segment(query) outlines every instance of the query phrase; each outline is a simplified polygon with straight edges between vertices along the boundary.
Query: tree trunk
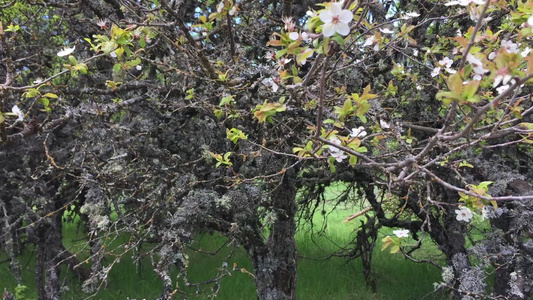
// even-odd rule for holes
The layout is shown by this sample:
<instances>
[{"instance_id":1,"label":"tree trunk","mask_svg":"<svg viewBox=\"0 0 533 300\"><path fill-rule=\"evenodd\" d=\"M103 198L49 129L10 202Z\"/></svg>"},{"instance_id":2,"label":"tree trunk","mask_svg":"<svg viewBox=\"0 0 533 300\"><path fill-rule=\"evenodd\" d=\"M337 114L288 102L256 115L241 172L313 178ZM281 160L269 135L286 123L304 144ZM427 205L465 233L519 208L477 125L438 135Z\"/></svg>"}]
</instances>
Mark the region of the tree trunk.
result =
<instances>
[{"instance_id":1,"label":"tree trunk","mask_svg":"<svg viewBox=\"0 0 533 300\"><path fill-rule=\"evenodd\" d=\"M295 198L296 194L296 189L293 182L295 174L292 170L286 173L281 184L272 192L272 202L277 214L277 219L272 225L270 234L265 243L256 243L250 247L247 247L253 262L258 299L261 300L296 300L296 289L297 251L294 237L296 228L294 217L295 217L297 207Z\"/></svg>"}]
</instances>

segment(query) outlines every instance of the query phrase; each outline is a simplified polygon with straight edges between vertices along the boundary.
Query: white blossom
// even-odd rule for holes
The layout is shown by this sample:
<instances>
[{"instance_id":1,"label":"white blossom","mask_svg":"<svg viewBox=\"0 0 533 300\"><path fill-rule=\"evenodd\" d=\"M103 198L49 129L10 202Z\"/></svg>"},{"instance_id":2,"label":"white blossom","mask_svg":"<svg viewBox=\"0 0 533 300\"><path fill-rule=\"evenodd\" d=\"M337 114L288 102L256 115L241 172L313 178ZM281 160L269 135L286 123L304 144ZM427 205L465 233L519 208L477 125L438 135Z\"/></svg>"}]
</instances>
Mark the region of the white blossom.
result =
<instances>
[{"instance_id":1,"label":"white blossom","mask_svg":"<svg viewBox=\"0 0 533 300\"><path fill-rule=\"evenodd\" d=\"M68 48L66 47L62 49L62 50L57 53L57 56L61 57L69 55L74 52L75 48L75 46L71 47L73 48Z\"/></svg>"},{"instance_id":2,"label":"white blossom","mask_svg":"<svg viewBox=\"0 0 533 300\"><path fill-rule=\"evenodd\" d=\"M495 88L501 84L502 83L504 84L502 85L507 85L507 84L512 78L513 77L509 74L501 75L500 73L499 76L498 74L494 80L493 87L494 88Z\"/></svg>"},{"instance_id":3,"label":"white blossom","mask_svg":"<svg viewBox=\"0 0 533 300\"><path fill-rule=\"evenodd\" d=\"M522 57L527 57L531 50L529 47L527 47L520 53Z\"/></svg>"},{"instance_id":4,"label":"white blossom","mask_svg":"<svg viewBox=\"0 0 533 300\"><path fill-rule=\"evenodd\" d=\"M485 3L485 1L483 0L459 0L455 1L451 1L446 3L445 6L452 6L456 5L467 6L471 4L472 3L479 5L481 5Z\"/></svg>"},{"instance_id":5,"label":"white blossom","mask_svg":"<svg viewBox=\"0 0 533 300\"><path fill-rule=\"evenodd\" d=\"M409 12L405 14L401 19L405 19L406 20L411 18L415 18L420 16L420 14L416 12Z\"/></svg>"},{"instance_id":6,"label":"white blossom","mask_svg":"<svg viewBox=\"0 0 533 300\"><path fill-rule=\"evenodd\" d=\"M267 78L260 81L266 86L267 86L271 87L272 91L276 93L279 88L279 87L272 78Z\"/></svg>"},{"instance_id":7,"label":"white blossom","mask_svg":"<svg viewBox=\"0 0 533 300\"><path fill-rule=\"evenodd\" d=\"M33 84L37 85L43 83L44 81L44 79L40 77L37 77L33 82Z\"/></svg>"},{"instance_id":8,"label":"white blossom","mask_svg":"<svg viewBox=\"0 0 533 300\"><path fill-rule=\"evenodd\" d=\"M330 137L329 141L330 140L333 143L340 146L341 145L341 141L338 138L334 137ZM329 145L329 147L330 151L335 152L336 152L343 151L338 148L332 145Z\"/></svg>"},{"instance_id":9,"label":"white blossom","mask_svg":"<svg viewBox=\"0 0 533 300\"><path fill-rule=\"evenodd\" d=\"M24 114L19 108L17 105L14 105L12 108L12 113L16 115L18 117L17 120L18 121L23 121L24 115Z\"/></svg>"},{"instance_id":10,"label":"white blossom","mask_svg":"<svg viewBox=\"0 0 533 300\"><path fill-rule=\"evenodd\" d=\"M464 206L459 209L457 209L455 210L456 216L457 221L463 221L468 223L472 219L473 215L471 210L467 207Z\"/></svg>"},{"instance_id":11,"label":"white blossom","mask_svg":"<svg viewBox=\"0 0 533 300\"><path fill-rule=\"evenodd\" d=\"M337 33L344 36L348 35L350 31L350 28L348 24L353 20L353 14L350 10L342 9L342 4L335 2L330 3L329 7L321 12L319 16L320 20L324 23L322 30L323 35L326 37L330 37Z\"/></svg>"},{"instance_id":12,"label":"white blossom","mask_svg":"<svg viewBox=\"0 0 533 300\"><path fill-rule=\"evenodd\" d=\"M300 34L297 32L292 32L290 33L289 34L289 38L292 40L298 40L300 39L307 42L310 39L307 33L305 32L304 32Z\"/></svg>"},{"instance_id":13,"label":"white blossom","mask_svg":"<svg viewBox=\"0 0 533 300\"><path fill-rule=\"evenodd\" d=\"M407 237L409 236L409 230L407 229L402 229L400 230L394 230L393 232L396 236L400 238Z\"/></svg>"},{"instance_id":14,"label":"white blossom","mask_svg":"<svg viewBox=\"0 0 533 300\"><path fill-rule=\"evenodd\" d=\"M337 162L341 162L348 157L344 152L345 151L338 151L336 152L331 152L331 156L335 158Z\"/></svg>"},{"instance_id":15,"label":"white blossom","mask_svg":"<svg viewBox=\"0 0 533 300\"><path fill-rule=\"evenodd\" d=\"M217 12L220 13L223 11L225 4L224 5L224 0L220 2L217 6Z\"/></svg>"},{"instance_id":16,"label":"white blossom","mask_svg":"<svg viewBox=\"0 0 533 300\"><path fill-rule=\"evenodd\" d=\"M381 32L385 34L391 34L395 32L387 28L381 28L379 29L380 31Z\"/></svg>"},{"instance_id":17,"label":"white blossom","mask_svg":"<svg viewBox=\"0 0 533 300\"><path fill-rule=\"evenodd\" d=\"M292 40L298 40L300 35L296 32L292 32L290 33L289 34L289 38Z\"/></svg>"},{"instance_id":18,"label":"white blossom","mask_svg":"<svg viewBox=\"0 0 533 300\"><path fill-rule=\"evenodd\" d=\"M528 19L527 21L528 25L533 27L533 15L531 15Z\"/></svg>"},{"instance_id":19,"label":"white blossom","mask_svg":"<svg viewBox=\"0 0 533 300\"><path fill-rule=\"evenodd\" d=\"M495 52L491 52L488 56L489 61L490 60L492 60L496 57L496 53Z\"/></svg>"},{"instance_id":20,"label":"white blossom","mask_svg":"<svg viewBox=\"0 0 533 300\"><path fill-rule=\"evenodd\" d=\"M468 54L467 56L467 60L473 67L474 72L479 75L489 72L488 70L483 68L483 64L480 59L477 58L471 54Z\"/></svg>"},{"instance_id":21,"label":"white blossom","mask_svg":"<svg viewBox=\"0 0 533 300\"><path fill-rule=\"evenodd\" d=\"M451 68L452 64L453 64L453 60L447 57L444 58L438 62L440 65L444 66L446 71L451 74L453 74L457 72Z\"/></svg>"},{"instance_id":22,"label":"white blossom","mask_svg":"<svg viewBox=\"0 0 533 300\"><path fill-rule=\"evenodd\" d=\"M317 16L317 15L316 11L312 10L308 10L306 13L307 16L311 18L313 18Z\"/></svg>"},{"instance_id":23,"label":"white blossom","mask_svg":"<svg viewBox=\"0 0 533 300\"><path fill-rule=\"evenodd\" d=\"M364 127L362 126L361 126L357 128L352 128L352 130L350 134L350 136L355 138L360 137L365 137L367 134Z\"/></svg>"},{"instance_id":24,"label":"white blossom","mask_svg":"<svg viewBox=\"0 0 533 300\"><path fill-rule=\"evenodd\" d=\"M437 67L433 69L431 73L431 76L434 77L438 75L440 73L441 69L440 67Z\"/></svg>"},{"instance_id":25,"label":"white blossom","mask_svg":"<svg viewBox=\"0 0 533 300\"><path fill-rule=\"evenodd\" d=\"M503 93L508 89L509 89L510 86L508 85L503 85L497 88L496 89L498 94L502 94Z\"/></svg>"},{"instance_id":26,"label":"white blossom","mask_svg":"<svg viewBox=\"0 0 533 300\"><path fill-rule=\"evenodd\" d=\"M388 129L390 128L390 124L388 123L384 120L380 119L380 125L382 129Z\"/></svg>"},{"instance_id":27,"label":"white blossom","mask_svg":"<svg viewBox=\"0 0 533 300\"><path fill-rule=\"evenodd\" d=\"M238 8L234 5L229 11L230 12L228 12L230 16L234 16L236 12L236 8Z\"/></svg>"},{"instance_id":28,"label":"white blossom","mask_svg":"<svg viewBox=\"0 0 533 300\"><path fill-rule=\"evenodd\" d=\"M375 41L375 37L373 35L369 37L365 40L365 41L363 45L363 47L371 46L374 42Z\"/></svg>"},{"instance_id":29,"label":"white blossom","mask_svg":"<svg viewBox=\"0 0 533 300\"><path fill-rule=\"evenodd\" d=\"M330 155L335 158L337 162L341 162L348 157L344 152L344 151L332 145L329 145ZM330 137L330 141L336 145L341 145L341 141L336 137Z\"/></svg>"}]
</instances>

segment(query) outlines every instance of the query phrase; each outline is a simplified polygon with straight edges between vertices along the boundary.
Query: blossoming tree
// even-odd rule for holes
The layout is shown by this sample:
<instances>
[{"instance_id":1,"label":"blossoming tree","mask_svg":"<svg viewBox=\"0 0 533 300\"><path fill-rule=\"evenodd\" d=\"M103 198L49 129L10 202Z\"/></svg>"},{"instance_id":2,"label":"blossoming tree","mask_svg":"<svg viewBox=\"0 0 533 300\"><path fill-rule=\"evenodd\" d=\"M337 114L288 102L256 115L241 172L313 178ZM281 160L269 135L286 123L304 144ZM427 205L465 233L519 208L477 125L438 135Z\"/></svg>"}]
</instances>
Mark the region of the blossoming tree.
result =
<instances>
[{"instance_id":1,"label":"blossoming tree","mask_svg":"<svg viewBox=\"0 0 533 300\"><path fill-rule=\"evenodd\" d=\"M369 2L348 0L342 2L292 1L83 1L78 4L48 0L41 3L6 3L0 19L0 136L3 167L0 177L0 247L8 253L12 272L21 281L18 256L28 242L37 246L36 279L41 299L61 299L60 265L65 264L84 281L83 290L90 294L103 286L112 267L128 252L151 257L152 266L163 283L162 298L167 300L185 292L170 274L174 267L188 286L211 285L216 295L221 278L241 269L222 262L219 275L204 284L187 281L188 259L183 249L199 231L218 231L233 245L242 245L252 259L258 299L296 299L296 216L311 217L323 197L325 187L340 180L347 185L338 201L354 201L367 207L347 220L366 214L349 255L363 258L365 278L375 288L370 270L373 247L381 226L400 228L382 240L382 248L420 263L412 254L431 238L447 258L445 262L425 261L443 270L443 281L436 286L464 298L485 296L489 266L497 270L493 296L527 299L532 292L531 187L532 130L530 89L533 55L528 47L532 34L533 2L463 1L440 2L430 1ZM78 216L84 221L91 267L84 270L77 253L70 253L61 243L62 216ZM109 236L128 232L132 239L115 250L109 250ZM491 228L477 235L476 221ZM143 242L153 243L154 247L142 254ZM106 262L106 255L117 258Z\"/></svg>"}]
</instances>

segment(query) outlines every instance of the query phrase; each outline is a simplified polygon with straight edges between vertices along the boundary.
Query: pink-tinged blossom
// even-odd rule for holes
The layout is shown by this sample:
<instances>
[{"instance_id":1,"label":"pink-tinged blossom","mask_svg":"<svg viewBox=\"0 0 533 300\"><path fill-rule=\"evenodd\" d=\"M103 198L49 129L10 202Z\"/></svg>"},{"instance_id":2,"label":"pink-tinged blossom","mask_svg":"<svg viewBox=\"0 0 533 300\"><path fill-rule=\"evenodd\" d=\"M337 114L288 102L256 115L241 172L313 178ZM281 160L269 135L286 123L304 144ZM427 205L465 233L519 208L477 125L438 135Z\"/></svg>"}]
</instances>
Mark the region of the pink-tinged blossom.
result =
<instances>
[{"instance_id":1,"label":"pink-tinged blossom","mask_svg":"<svg viewBox=\"0 0 533 300\"><path fill-rule=\"evenodd\" d=\"M472 65L473 69L473 70L477 75L481 75L486 73L489 72L488 70L483 68L483 64L480 59L477 58L471 54L468 54L467 57L467 61Z\"/></svg>"},{"instance_id":2,"label":"pink-tinged blossom","mask_svg":"<svg viewBox=\"0 0 533 300\"><path fill-rule=\"evenodd\" d=\"M292 19L292 17L283 17L282 20L284 23L284 29L287 31L294 31L295 25Z\"/></svg>"},{"instance_id":3,"label":"pink-tinged blossom","mask_svg":"<svg viewBox=\"0 0 533 300\"><path fill-rule=\"evenodd\" d=\"M518 53L519 51L518 46L517 44L507 40L502 40L501 42L501 46L506 49L507 52L510 53Z\"/></svg>"},{"instance_id":4,"label":"pink-tinged blossom","mask_svg":"<svg viewBox=\"0 0 533 300\"><path fill-rule=\"evenodd\" d=\"M452 64L453 64L453 60L447 57L444 58L438 62L441 66L445 67L445 69L448 73L453 74L457 72L451 68Z\"/></svg>"},{"instance_id":5,"label":"pink-tinged blossom","mask_svg":"<svg viewBox=\"0 0 533 300\"><path fill-rule=\"evenodd\" d=\"M105 19L101 19L99 20L98 20L96 24L101 27L99 28L102 29L102 30L107 28L107 20Z\"/></svg>"},{"instance_id":6,"label":"pink-tinged blossom","mask_svg":"<svg viewBox=\"0 0 533 300\"><path fill-rule=\"evenodd\" d=\"M319 16L320 20L324 23L322 30L323 35L326 37L330 37L337 33L343 36L349 35L350 29L349 24L353 18L353 14L350 10L342 9L342 4L335 2L334 3L330 3L329 7L321 12Z\"/></svg>"},{"instance_id":7,"label":"pink-tinged blossom","mask_svg":"<svg viewBox=\"0 0 533 300\"><path fill-rule=\"evenodd\" d=\"M463 221L468 223L472 219L473 215L471 210L467 207L463 207L465 206L459 208L461 209L455 209L456 216L456 220L459 221Z\"/></svg>"},{"instance_id":8,"label":"pink-tinged blossom","mask_svg":"<svg viewBox=\"0 0 533 300\"><path fill-rule=\"evenodd\" d=\"M493 87L494 89L502 83L504 84L502 85L507 85L508 83L512 78L512 77L507 68L503 68L498 70L497 75L494 80Z\"/></svg>"}]
</instances>

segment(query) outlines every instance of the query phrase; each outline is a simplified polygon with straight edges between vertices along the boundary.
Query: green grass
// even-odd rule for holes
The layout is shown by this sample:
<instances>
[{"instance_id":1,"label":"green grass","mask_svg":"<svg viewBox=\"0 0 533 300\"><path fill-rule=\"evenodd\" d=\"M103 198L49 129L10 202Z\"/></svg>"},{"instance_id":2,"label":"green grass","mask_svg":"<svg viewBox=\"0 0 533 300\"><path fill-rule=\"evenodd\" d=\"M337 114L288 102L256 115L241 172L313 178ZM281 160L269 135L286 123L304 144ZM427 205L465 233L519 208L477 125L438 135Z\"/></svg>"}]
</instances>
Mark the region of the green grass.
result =
<instances>
[{"instance_id":1,"label":"green grass","mask_svg":"<svg viewBox=\"0 0 533 300\"><path fill-rule=\"evenodd\" d=\"M401 254L391 254L387 251L381 252L381 246L378 241L374 254L373 275L377 283L377 291L375 295L366 287L362 271L362 265L359 259L348 262L343 258L336 257L326 260L318 260L300 257L298 264L297 299L437 299L433 291L433 282L440 281L440 271L426 264L418 264L405 260ZM108 276L108 284L96 295L91 299L124 299L128 298L144 299L154 299L160 296L162 285L152 269L148 258L144 260L140 269L133 262L130 253L121 258L121 262L115 265ZM321 258L338 249L336 245L343 245L351 239L360 221L354 220L348 224L342 221L357 210L350 207L338 207L334 212L328 212L327 226L323 236L303 226L296 236L299 256ZM234 263L239 267L252 271L251 263L243 249L237 248L231 258L226 259L232 248L225 246L216 256L190 251L190 265L188 277L190 282L204 281L214 277L224 261L232 268ZM221 279L221 288L217 299L256 299L252 275L234 271L231 276ZM29 287L28 297L35 300L37 296L34 277L35 257L30 251L26 251L19 260L24 265L23 283ZM64 243L73 253L83 248L83 235L76 233L76 224L68 223L64 229ZM223 237L205 234L198 236L193 247L207 251L213 251L225 242ZM64 279L69 290L64 292L63 299L83 299L88 296L80 292L81 284L77 279L69 276ZM14 292L16 283L8 269L8 263L0 264L0 292L5 287ZM203 287L198 295L195 289L188 289L189 299L209 299L211 285ZM423 256L435 256L439 254L434 245L428 242L421 252ZM129 238L124 235L118 237L114 244L125 242ZM388 228L380 232L379 240L384 236L392 233ZM323 223L323 218L318 214L313 222L319 225ZM109 256L105 263L109 263L113 260ZM5 258L5 254L0 253L0 260Z\"/></svg>"}]
</instances>

